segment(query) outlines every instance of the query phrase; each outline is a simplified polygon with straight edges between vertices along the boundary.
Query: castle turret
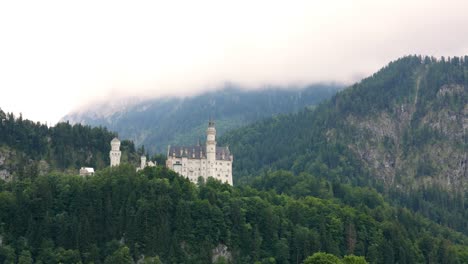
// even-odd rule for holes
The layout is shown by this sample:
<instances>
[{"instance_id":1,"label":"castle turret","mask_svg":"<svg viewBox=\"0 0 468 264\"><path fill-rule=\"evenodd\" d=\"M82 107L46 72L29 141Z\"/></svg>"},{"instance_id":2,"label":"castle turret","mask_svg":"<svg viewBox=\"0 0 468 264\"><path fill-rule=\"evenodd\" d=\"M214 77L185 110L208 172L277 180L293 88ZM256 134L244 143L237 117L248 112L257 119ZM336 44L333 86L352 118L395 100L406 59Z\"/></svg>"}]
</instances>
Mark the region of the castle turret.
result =
<instances>
[{"instance_id":1,"label":"castle turret","mask_svg":"<svg viewBox=\"0 0 468 264\"><path fill-rule=\"evenodd\" d=\"M206 154L208 165L208 177L214 177L215 175L214 170L215 172L216 152L216 131L214 121L210 120L208 126L206 133L207 134L206 149Z\"/></svg>"},{"instance_id":2,"label":"castle turret","mask_svg":"<svg viewBox=\"0 0 468 264\"><path fill-rule=\"evenodd\" d=\"M114 138L111 142L111 150L109 156L110 154L110 165L111 167L120 165L121 154L120 147L120 141L118 138Z\"/></svg>"},{"instance_id":3,"label":"castle turret","mask_svg":"<svg viewBox=\"0 0 468 264\"><path fill-rule=\"evenodd\" d=\"M141 158L141 160L140 169L144 169L146 166L146 156L142 155Z\"/></svg>"}]
</instances>

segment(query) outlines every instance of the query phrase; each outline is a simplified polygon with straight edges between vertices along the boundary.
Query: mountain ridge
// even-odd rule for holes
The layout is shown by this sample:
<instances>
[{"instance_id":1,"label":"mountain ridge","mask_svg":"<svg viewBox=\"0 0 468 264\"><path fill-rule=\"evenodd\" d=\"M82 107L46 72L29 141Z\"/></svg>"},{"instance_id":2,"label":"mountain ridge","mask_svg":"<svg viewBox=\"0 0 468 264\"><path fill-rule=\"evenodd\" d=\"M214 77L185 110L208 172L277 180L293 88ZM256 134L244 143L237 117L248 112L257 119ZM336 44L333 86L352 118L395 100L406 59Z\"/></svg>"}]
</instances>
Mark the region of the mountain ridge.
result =
<instances>
[{"instance_id":1,"label":"mountain ridge","mask_svg":"<svg viewBox=\"0 0 468 264\"><path fill-rule=\"evenodd\" d=\"M416 56L412 56L403 58L391 63L375 74L368 78L343 90L329 100L319 105L315 111L306 110L297 114L287 115L278 119L272 119L252 125L244 130L274 124L283 127L303 127L287 133L282 131L275 135L283 140L280 144L286 144L285 140L289 138L297 148L296 150L304 151L313 147L319 147L331 141L344 141L348 147L359 155L362 161L366 161L366 150L378 151L379 144L393 144L402 151L410 152L414 144L423 144L427 145L432 137L436 137L440 140L450 139L457 142L452 146L466 147L465 131L468 126L468 108L466 103L467 93L466 84L450 83L443 82L429 87L429 83L437 82L437 80L429 80L432 76L430 71L441 71L437 67L468 67L468 62L442 62L429 58L423 58ZM248 138L249 134L242 129L227 135L221 142L240 142L244 140L253 141L257 139L261 142L261 137ZM376 168L384 168L394 162L381 157L382 162ZM285 152L277 151L268 164L281 157ZM375 146L361 146L367 139L375 140ZM304 139L309 139L307 145L301 145L294 142ZM468 72L466 68L462 81L468 78ZM394 140L406 142L383 142L387 140ZM397 177L394 171L390 183ZM291 147L286 152L294 152L295 148ZM385 173L380 173L382 180ZM437 133L443 133L443 137ZM396 157L404 155L400 153ZM450 74L446 72L441 74ZM441 131L432 131L436 129Z\"/></svg>"},{"instance_id":2,"label":"mountain ridge","mask_svg":"<svg viewBox=\"0 0 468 264\"><path fill-rule=\"evenodd\" d=\"M236 86L227 86L220 90L208 92L192 97L151 99L138 102L112 114L101 117L92 110L79 113L72 113L66 116L61 120L68 120L72 123L81 123L93 126L105 126L109 129L118 132L120 136L131 139L138 145L144 145L147 151L165 153L168 144L192 144L203 138L207 120L213 117L217 124L218 135L222 135L226 131L277 114L300 111L304 107L308 107L316 104L322 100L330 97L342 87L338 85L311 85L304 87L298 87L289 90L278 87L272 87L262 90L244 90Z\"/></svg>"}]
</instances>

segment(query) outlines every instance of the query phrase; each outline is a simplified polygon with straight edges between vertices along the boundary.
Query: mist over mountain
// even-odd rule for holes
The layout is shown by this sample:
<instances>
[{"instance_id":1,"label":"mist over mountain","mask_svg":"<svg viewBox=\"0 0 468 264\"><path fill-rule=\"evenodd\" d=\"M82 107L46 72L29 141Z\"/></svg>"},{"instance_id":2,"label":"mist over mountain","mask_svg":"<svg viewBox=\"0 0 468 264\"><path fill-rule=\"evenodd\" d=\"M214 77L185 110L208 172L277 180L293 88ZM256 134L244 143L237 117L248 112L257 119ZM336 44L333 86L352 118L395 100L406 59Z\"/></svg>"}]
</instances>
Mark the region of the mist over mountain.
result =
<instances>
[{"instance_id":1,"label":"mist over mountain","mask_svg":"<svg viewBox=\"0 0 468 264\"><path fill-rule=\"evenodd\" d=\"M152 99L145 100L132 98L119 102L98 103L87 109L76 111L69 114L62 118L62 121L66 121L94 126L103 126L118 133L120 137L133 140L136 145L144 145L147 150L152 153L159 152L165 153L169 144L194 144L199 140L204 141L205 132L208 119L215 119L218 136L227 131L273 115L300 111L305 107L312 107L325 99L329 98L343 86L333 84L327 85L318 84L304 87L271 87L259 90L245 90L240 87L229 85L220 90L208 92L189 97L176 97Z\"/></svg>"}]
</instances>

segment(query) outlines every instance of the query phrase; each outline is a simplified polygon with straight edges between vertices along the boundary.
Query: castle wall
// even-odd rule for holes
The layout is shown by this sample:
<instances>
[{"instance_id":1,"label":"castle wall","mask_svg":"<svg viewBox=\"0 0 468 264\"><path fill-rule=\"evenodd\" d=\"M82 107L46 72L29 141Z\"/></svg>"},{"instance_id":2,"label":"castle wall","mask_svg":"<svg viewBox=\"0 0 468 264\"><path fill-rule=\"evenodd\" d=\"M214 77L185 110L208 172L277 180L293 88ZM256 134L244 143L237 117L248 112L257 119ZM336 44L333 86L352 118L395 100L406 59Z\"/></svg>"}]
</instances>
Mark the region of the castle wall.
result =
<instances>
[{"instance_id":1,"label":"castle wall","mask_svg":"<svg viewBox=\"0 0 468 264\"><path fill-rule=\"evenodd\" d=\"M228 160L217 160L213 163L211 162L209 163L207 159L191 159L184 157L181 158L169 156L166 163L167 167L173 170L183 176L187 177L191 182L197 183L199 176L203 177L205 180L209 177L212 177L223 182L226 182L231 185L233 184L232 179L232 162Z\"/></svg>"}]
</instances>

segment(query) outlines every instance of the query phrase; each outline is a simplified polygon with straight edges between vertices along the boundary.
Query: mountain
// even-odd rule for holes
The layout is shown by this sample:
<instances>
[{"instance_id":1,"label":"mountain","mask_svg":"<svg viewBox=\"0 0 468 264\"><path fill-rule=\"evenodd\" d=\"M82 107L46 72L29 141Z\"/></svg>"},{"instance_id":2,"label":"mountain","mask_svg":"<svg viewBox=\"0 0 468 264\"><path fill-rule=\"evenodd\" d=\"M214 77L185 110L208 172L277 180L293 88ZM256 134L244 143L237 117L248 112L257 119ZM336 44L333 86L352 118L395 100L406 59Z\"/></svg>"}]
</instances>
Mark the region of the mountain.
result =
<instances>
[{"instance_id":1,"label":"mountain","mask_svg":"<svg viewBox=\"0 0 468 264\"><path fill-rule=\"evenodd\" d=\"M12 172L15 177L10 181L0 180L0 263L279 263L313 263L326 258L330 263L392 263L468 263L467 205L462 176L460 187L440 181L443 175L429 174L443 165L436 163L419 176L408 161L421 154L429 162L433 156L430 147L437 148L441 154L450 147L449 157L456 159L466 143L465 133L459 134L460 127L464 128L466 103L465 59L436 60L430 58L406 57L392 63L371 77L339 93L314 109L308 108L295 114L279 115L225 134L219 141L231 145L236 159L237 186L231 186L212 179L195 184L162 166L146 168L137 172L131 160L138 157L131 141L124 143L127 162L117 167L107 168L108 141L116 134L104 128L62 123L50 128L0 111L0 154L1 166L19 161ZM398 157L396 177L381 171L374 164L382 151ZM82 177L75 174L80 164L94 164L99 169L94 176ZM458 120L461 112L461 121L446 124L440 113L450 113L450 120ZM426 126L431 123L446 136L434 135ZM394 142L381 135L391 130L402 134L401 138L384 134ZM53 168L43 171L38 167L44 162ZM362 149L374 154L367 156L360 155ZM398 129L381 125L398 123ZM434 92L427 87L440 87ZM446 171L452 168L448 160ZM13 155L2 155L4 150Z\"/></svg>"},{"instance_id":2,"label":"mountain","mask_svg":"<svg viewBox=\"0 0 468 264\"><path fill-rule=\"evenodd\" d=\"M288 89L273 88L251 91L243 90L237 87L230 86L218 91L204 93L198 96L179 98L170 98L126 101L122 104L113 102L109 103L97 104L83 112L76 112L66 115L62 120L94 126L104 126L113 131L117 132L121 137L131 139L138 145L144 145L147 150L153 153L158 152L166 153L168 144L193 144L204 137L207 119L215 118L218 136L227 131L248 124L266 117L283 113L296 112L308 107L318 104L322 100L329 98L339 90L342 86L334 85L313 85L302 88Z\"/></svg>"},{"instance_id":3,"label":"mountain","mask_svg":"<svg viewBox=\"0 0 468 264\"><path fill-rule=\"evenodd\" d=\"M412 187L404 180L408 180L419 186L424 183L440 185L448 189L459 190L467 189L466 156L468 117L467 93L468 77L468 60L457 58L449 60L438 60L426 57L410 56L393 62L372 76L340 92L314 110L307 109L297 114L278 116L229 133L219 141L229 142L234 153L239 156L236 169L240 177L266 167L295 169L296 171L307 170L311 160L326 160L332 168L332 157L323 157L323 152L334 152L334 148L338 148L336 152L346 154L356 162L363 165L380 181L387 186L405 185L405 188ZM260 162L254 165L247 160Z\"/></svg>"},{"instance_id":4,"label":"mountain","mask_svg":"<svg viewBox=\"0 0 468 264\"><path fill-rule=\"evenodd\" d=\"M373 186L396 204L400 204L423 214L438 222L468 234L468 208L467 139L466 130L468 126L468 57L461 58L439 59L416 56L408 56L395 61L371 76L340 92L313 110L307 109L296 114L279 116L227 133L219 140L220 144L230 144L230 149L236 158L233 175L235 183L248 182L249 177L280 169L286 169L298 174L305 172L322 177L337 183L347 183L357 186Z\"/></svg>"},{"instance_id":5,"label":"mountain","mask_svg":"<svg viewBox=\"0 0 468 264\"><path fill-rule=\"evenodd\" d=\"M53 127L23 119L21 115L17 118L11 113L5 113L0 108L0 179L23 178L35 177L39 175L44 175L54 171L68 171L74 174L78 173L78 169L83 166L101 169L108 166L109 160L110 141L117 135L104 128L94 128L78 124L60 123ZM121 146L123 162L137 163L139 158L136 152L133 142L124 139Z\"/></svg>"}]
</instances>

